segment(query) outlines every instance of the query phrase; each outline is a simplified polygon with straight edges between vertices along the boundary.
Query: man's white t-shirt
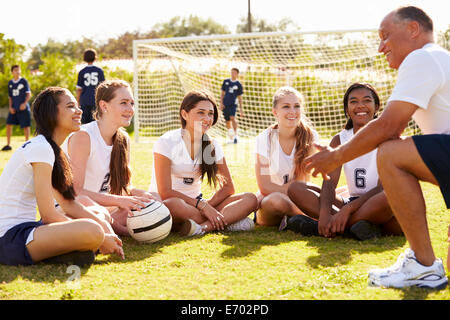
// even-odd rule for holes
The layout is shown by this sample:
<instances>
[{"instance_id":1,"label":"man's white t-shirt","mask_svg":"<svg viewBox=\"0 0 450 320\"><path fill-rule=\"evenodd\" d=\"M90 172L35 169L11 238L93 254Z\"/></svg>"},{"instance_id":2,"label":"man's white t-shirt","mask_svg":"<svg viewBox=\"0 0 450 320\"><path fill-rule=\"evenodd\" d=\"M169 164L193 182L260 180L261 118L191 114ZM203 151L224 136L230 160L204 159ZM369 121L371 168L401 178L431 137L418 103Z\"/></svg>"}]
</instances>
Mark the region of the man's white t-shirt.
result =
<instances>
[{"instance_id":1,"label":"man's white t-shirt","mask_svg":"<svg viewBox=\"0 0 450 320\"><path fill-rule=\"evenodd\" d=\"M83 189L94 192L109 192L110 188L109 181L110 183L110 163L112 148L112 146L108 146L101 135L97 121L91 122L81 126L80 131L84 131L89 134L90 142L90 153L86 165L84 184ZM62 144L62 149L70 160L68 153L68 139Z\"/></svg>"},{"instance_id":2,"label":"man's white t-shirt","mask_svg":"<svg viewBox=\"0 0 450 320\"><path fill-rule=\"evenodd\" d=\"M450 53L438 45L433 43L428 43L423 48L415 50L408 55L401 64L398 70L397 82L388 101L405 101L416 105L420 108L414 113L413 118L424 134L450 134Z\"/></svg>"},{"instance_id":3,"label":"man's white t-shirt","mask_svg":"<svg viewBox=\"0 0 450 320\"><path fill-rule=\"evenodd\" d=\"M11 228L22 223L36 221L37 211L37 204L35 192L34 177L33 169L31 163L47 163L53 168L55 158L53 149L44 136L38 135L25 143L19 148L14 153L9 161L6 165L0 177L0 238Z\"/></svg>"},{"instance_id":4,"label":"man's white t-shirt","mask_svg":"<svg viewBox=\"0 0 450 320\"><path fill-rule=\"evenodd\" d=\"M286 154L282 149L279 140L278 129L273 129L270 127L260 133L256 138L255 152L269 161L269 168L261 168L261 170L266 170L269 172L261 172L262 175L270 175L272 182L278 185L282 185L287 183L293 179L295 170L294 161L294 157L296 150L295 146L292 150L290 154ZM313 136L314 134L313 142L319 142L319 134L313 129ZM270 148L270 154L268 153ZM269 139L269 134L270 136L270 142ZM271 130L272 134L270 135Z\"/></svg>"},{"instance_id":5,"label":"man's white t-shirt","mask_svg":"<svg viewBox=\"0 0 450 320\"><path fill-rule=\"evenodd\" d=\"M187 147L182 138L182 129L177 129L166 132L155 142L153 149L153 153L161 154L171 160L171 173L172 189L193 198L197 197L201 192L201 187L200 160L196 158L192 160L188 151ZM216 163L220 163L224 156L223 151L219 143L215 139L211 139L215 150ZM158 192L155 173L155 167L153 163L153 172L151 182L149 189L150 192ZM204 158L208 160L211 150L206 149L204 152Z\"/></svg>"},{"instance_id":6,"label":"man's white t-shirt","mask_svg":"<svg viewBox=\"0 0 450 320\"><path fill-rule=\"evenodd\" d=\"M359 197L377 186L379 177L377 167L377 149L375 149L370 152L343 164L343 168L347 183L347 185L350 197ZM353 128L348 130L343 130L339 133L340 143L343 144L350 140L354 135Z\"/></svg>"}]
</instances>

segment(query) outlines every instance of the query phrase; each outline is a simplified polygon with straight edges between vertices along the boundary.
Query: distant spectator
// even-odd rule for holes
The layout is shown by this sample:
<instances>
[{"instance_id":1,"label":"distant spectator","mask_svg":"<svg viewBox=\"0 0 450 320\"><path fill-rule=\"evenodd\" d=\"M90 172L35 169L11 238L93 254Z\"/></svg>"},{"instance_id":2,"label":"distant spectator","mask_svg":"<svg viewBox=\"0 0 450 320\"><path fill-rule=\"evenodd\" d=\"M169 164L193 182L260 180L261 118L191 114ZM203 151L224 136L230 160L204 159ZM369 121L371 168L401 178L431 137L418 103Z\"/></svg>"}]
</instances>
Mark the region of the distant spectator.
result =
<instances>
[{"instance_id":1,"label":"distant spectator","mask_svg":"<svg viewBox=\"0 0 450 320\"><path fill-rule=\"evenodd\" d=\"M78 75L77 86L77 101L81 108L83 112L82 117L82 124L88 123L94 121L93 114L95 107L95 92L96 88L99 84L105 80L104 74L103 70L99 67L93 65L97 57L97 52L93 49L86 49L84 52L84 61L89 64L81 70Z\"/></svg>"},{"instance_id":2,"label":"distant spectator","mask_svg":"<svg viewBox=\"0 0 450 320\"><path fill-rule=\"evenodd\" d=\"M28 83L26 79L21 77L21 70L19 65L13 65L11 68L13 79L8 82L9 114L6 121L6 126L7 144L2 149L2 151L7 151L11 150L10 141L12 133L13 125L20 125L23 129L26 142L29 139L31 122L31 115L29 103L28 103L31 97L31 91Z\"/></svg>"}]
</instances>

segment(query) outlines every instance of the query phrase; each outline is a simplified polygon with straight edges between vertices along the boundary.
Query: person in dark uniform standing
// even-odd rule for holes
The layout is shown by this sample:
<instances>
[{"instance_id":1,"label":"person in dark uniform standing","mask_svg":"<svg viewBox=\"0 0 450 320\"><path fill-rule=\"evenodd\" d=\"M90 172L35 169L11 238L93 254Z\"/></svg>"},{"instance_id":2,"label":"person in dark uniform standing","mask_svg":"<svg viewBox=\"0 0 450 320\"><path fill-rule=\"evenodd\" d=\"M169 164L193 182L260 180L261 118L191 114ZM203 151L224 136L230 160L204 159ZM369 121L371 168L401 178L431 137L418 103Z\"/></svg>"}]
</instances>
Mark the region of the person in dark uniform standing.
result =
<instances>
[{"instance_id":1,"label":"person in dark uniform standing","mask_svg":"<svg viewBox=\"0 0 450 320\"><path fill-rule=\"evenodd\" d=\"M95 92L96 88L99 84L105 80L104 73L100 67L93 65L97 57L97 52L93 49L86 49L84 53L84 61L89 64L81 70L78 75L77 86L77 101L81 108L83 112L82 117L82 123L85 124L94 121L93 113L95 109Z\"/></svg>"},{"instance_id":2,"label":"person in dark uniform standing","mask_svg":"<svg viewBox=\"0 0 450 320\"><path fill-rule=\"evenodd\" d=\"M31 122L31 113L29 103L28 103L31 97L31 91L27 80L21 76L21 70L19 65L12 65L11 70L14 78L8 82L9 113L6 122L6 126L7 144L2 149L2 151L7 151L12 150L10 143L13 125L20 125L23 129L26 142L29 139Z\"/></svg>"},{"instance_id":3,"label":"person in dark uniform standing","mask_svg":"<svg viewBox=\"0 0 450 320\"><path fill-rule=\"evenodd\" d=\"M243 87L238 79L239 75L239 70L236 68L231 68L231 78L225 79L223 82L221 89L221 101L220 108L222 111L226 122L226 126L228 130L227 134L229 138L231 143L237 143L237 130L238 126L235 117L238 104L239 104L240 117L244 117L243 108L242 97L243 91Z\"/></svg>"}]
</instances>

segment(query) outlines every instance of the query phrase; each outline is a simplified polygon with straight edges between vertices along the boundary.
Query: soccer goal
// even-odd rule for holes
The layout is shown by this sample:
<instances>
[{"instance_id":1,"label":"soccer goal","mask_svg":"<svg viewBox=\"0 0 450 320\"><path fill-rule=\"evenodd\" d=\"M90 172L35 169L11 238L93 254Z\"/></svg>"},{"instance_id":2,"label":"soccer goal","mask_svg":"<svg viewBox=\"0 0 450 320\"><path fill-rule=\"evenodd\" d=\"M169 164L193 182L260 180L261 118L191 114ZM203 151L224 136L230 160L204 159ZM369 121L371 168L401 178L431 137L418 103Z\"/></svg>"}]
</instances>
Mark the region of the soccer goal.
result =
<instances>
[{"instance_id":1,"label":"soccer goal","mask_svg":"<svg viewBox=\"0 0 450 320\"><path fill-rule=\"evenodd\" d=\"M354 82L364 82L372 84L379 94L383 106L390 94L395 83L396 71L389 68L385 59L377 50L379 42L377 30L353 30L348 31L279 33L261 33L230 35L187 37L144 40L134 40L133 45L134 71L134 90L137 109L134 125L136 141L143 137L159 136L165 132L180 126L179 107L185 93L193 89L205 88L211 91L219 104L222 81L230 76L230 68L237 67L240 71L239 79L244 86L243 103L245 117L238 117L240 137L253 137L274 122L271 107L273 94L281 86L292 86L304 94L306 102L306 113L315 128L323 138L328 138L342 129L346 121L343 110L343 96L348 86ZM219 119L211 133L216 139L226 135L225 122L221 113ZM409 129L418 130L411 121Z\"/></svg>"}]
</instances>

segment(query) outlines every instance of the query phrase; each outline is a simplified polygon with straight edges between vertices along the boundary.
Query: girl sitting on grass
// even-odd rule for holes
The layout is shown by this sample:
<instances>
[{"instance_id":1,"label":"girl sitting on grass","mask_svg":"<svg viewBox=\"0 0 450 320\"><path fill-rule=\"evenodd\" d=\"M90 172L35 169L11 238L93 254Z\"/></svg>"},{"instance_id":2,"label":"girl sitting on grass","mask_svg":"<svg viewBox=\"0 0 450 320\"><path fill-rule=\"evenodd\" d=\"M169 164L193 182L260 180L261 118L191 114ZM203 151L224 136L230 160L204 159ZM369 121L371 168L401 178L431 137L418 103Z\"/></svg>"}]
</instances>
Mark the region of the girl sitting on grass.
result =
<instances>
[{"instance_id":1,"label":"girl sitting on grass","mask_svg":"<svg viewBox=\"0 0 450 320\"><path fill-rule=\"evenodd\" d=\"M251 193L234 194L234 187L224 155L219 143L208 136L207 131L217 122L218 114L216 102L210 93L204 90L187 92L179 109L181 128L166 132L156 142L153 149L154 157L154 170L150 187L150 191L159 193L165 204L169 209L173 218L174 230L178 230L184 236L198 235L217 230L240 231L245 231L253 229L254 225L252 220L247 216L256 209L257 203L255 195ZM202 180L206 177L209 185L215 187L215 192L210 199L203 199L201 192Z\"/></svg>"},{"instance_id":2,"label":"girl sitting on grass","mask_svg":"<svg viewBox=\"0 0 450 320\"><path fill-rule=\"evenodd\" d=\"M343 166L350 198L346 199L336 193L336 187L340 178L341 167L335 169L330 175L330 180L324 180L321 189L317 186L311 186L297 181L289 186L288 193L290 198L307 216L296 217L288 221L288 228L304 235L320 235L328 237L348 231L359 240L365 240L383 235L398 235L403 233L390 208L378 177L376 157L377 149L369 153L344 164ZM343 98L344 112L348 120L343 131L334 136L330 143L330 147L335 148L349 140L364 126L374 118L380 106L380 100L374 88L368 84L354 83L347 90Z\"/></svg>"},{"instance_id":3,"label":"girl sitting on grass","mask_svg":"<svg viewBox=\"0 0 450 320\"><path fill-rule=\"evenodd\" d=\"M152 199L158 200L160 196L132 187L131 182L131 171L129 167L130 155L130 141L129 137L123 128L130 125L134 112L134 101L130 86L127 82L120 80L109 80L101 83L96 90L96 106L95 121L82 125L80 130L69 137L68 142L64 144L63 148L69 156L74 178L74 186L76 193L83 197L82 202L86 205L108 207L113 221L112 226L118 235L130 235L126 226L127 215L131 214L131 210L136 210Z\"/></svg>"},{"instance_id":4,"label":"girl sitting on grass","mask_svg":"<svg viewBox=\"0 0 450 320\"><path fill-rule=\"evenodd\" d=\"M274 94L272 106L272 112L276 119L276 123L259 134L256 139L256 161L255 168L256 178L259 189L258 198L260 206L255 216L255 222L260 225L269 226L279 226L280 231L286 227L286 218L303 214L301 210L290 200L287 194L288 187L295 181L309 181L310 176L304 169L303 160L314 151L313 142L318 142L318 134L311 126L304 112L304 99L302 94L292 87L281 87Z\"/></svg>"},{"instance_id":5,"label":"girl sitting on grass","mask_svg":"<svg viewBox=\"0 0 450 320\"><path fill-rule=\"evenodd\" d=\"M14 153L0 176L0 211L0 263L10 265L30 265L40 261L81 265L90 265L94 260L97 249L106 254L115 253L124 258L121 241L113 231L105 216L97 215L76 201L70 166L60 146L69 134L80 129L82 112L73 96L67 89L52 87L44 90L36 98L33 104L33 113L36 124L36 136L24 144ZM62 208L65 214L55 208L55 199ZM36 221L36 204L39 211L41 221Z\"/></svg>"}]
</instances>

